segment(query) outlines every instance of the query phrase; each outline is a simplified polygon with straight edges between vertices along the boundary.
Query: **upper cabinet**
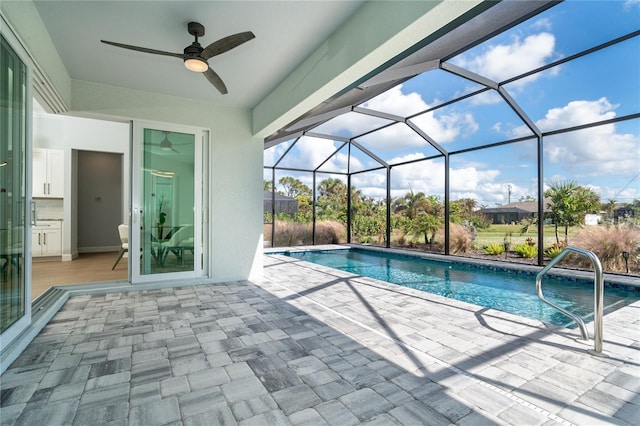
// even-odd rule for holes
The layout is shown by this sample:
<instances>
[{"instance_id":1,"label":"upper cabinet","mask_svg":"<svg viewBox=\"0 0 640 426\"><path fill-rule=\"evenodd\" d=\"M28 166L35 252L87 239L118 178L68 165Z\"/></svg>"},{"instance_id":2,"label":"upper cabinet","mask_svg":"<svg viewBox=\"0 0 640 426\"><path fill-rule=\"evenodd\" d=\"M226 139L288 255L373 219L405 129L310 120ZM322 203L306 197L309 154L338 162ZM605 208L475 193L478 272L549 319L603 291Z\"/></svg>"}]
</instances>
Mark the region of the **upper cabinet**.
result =
<instances>
[{"instance_id":1,"label":"upper cabinet","mask_svg":"<svg viewBox=\"0 0 640 426\"><path fill-rule=\"evenodd\" d=\"M64 198L64 151L38 148L33 148L33 188L32 197L37 198Z\"/></svg>"}]
</instances>

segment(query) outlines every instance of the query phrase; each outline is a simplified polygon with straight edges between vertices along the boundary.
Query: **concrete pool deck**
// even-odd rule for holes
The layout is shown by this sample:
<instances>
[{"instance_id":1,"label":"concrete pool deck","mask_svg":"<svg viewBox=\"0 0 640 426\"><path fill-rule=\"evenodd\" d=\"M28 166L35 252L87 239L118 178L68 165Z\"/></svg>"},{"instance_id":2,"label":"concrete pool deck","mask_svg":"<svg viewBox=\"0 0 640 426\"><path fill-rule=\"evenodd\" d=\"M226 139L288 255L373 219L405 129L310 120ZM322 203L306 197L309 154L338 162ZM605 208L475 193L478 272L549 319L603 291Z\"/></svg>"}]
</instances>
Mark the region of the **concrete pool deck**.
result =
<instances>
[{"instance_id":1,"label":"concrete pool deck","mask_svg":"<svg viewBox=\"0 0 640 426\"><path fill-rule=\"evenodd\" d=\"M604 316L604 356L592 355L590 346L576 340L580 332L546 325L539 322L349 274L283 256L264 256L264 279L260 282L237 282L91 294L76 293L1 377L0 424L5 425L63 424L170 425L227 424L257 425L316 424L345 425L364 423L373 425L484 424L551 425L637 424L640 413L640 301Z\"/></svg>"}]
</instances>

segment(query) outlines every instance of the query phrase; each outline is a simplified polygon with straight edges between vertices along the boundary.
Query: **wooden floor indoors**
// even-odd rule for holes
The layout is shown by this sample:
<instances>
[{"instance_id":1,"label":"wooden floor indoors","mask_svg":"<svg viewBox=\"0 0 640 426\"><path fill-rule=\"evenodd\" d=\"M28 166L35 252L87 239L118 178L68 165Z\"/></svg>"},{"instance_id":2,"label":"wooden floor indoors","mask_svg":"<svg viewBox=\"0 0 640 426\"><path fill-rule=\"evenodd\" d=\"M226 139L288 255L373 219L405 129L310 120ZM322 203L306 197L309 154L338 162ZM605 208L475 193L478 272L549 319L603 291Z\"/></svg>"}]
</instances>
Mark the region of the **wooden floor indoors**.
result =
<instances>
[{"instance_id":1,"label":"wooden floor indoors","mask_svg":"<svg viewBox=\"0 0 640 426\"><path fill-rule=\"evenodd\" d=\"M52 286L96 282L128 280L128 259L123 257L114 270L111 269L117 257L118 252L108 252L106 253L81 253L79 257L72 261L42 261L34 260L32 264L32 300L36 298Z\"/></svg>"}]
</instances>

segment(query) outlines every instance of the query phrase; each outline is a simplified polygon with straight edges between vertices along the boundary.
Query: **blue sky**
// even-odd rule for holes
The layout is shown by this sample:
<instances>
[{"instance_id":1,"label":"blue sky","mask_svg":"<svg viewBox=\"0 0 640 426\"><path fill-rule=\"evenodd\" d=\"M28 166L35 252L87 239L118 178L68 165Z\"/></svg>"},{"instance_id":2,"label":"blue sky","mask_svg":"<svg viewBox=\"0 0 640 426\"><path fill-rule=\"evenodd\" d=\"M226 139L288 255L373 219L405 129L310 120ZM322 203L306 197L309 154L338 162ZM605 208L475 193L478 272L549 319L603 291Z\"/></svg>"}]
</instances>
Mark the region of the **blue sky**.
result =
<instances>
[{"instance_id":1,"label":"blue sky","mask_svg":"<svg viewBox=\"0 0 640 426\"><path fill-rule=\"evenodd\" d=\"M640 36L504 86L509 94L543 132L595 122L640 112ZM640 0L576 1L568 0L452 59L452 64L499 82L640 29ZM640 118L579 131L546 137L544 141L544 187L555 181L571 180L594 189L604 202L612 198L624 203L640 198ZM534 140L451 156L451 199L466 197L477 199L479 205L492 206L506 203L517 200L521 197L537 195L536 144ZM533 134L495 91L489 91L441 109L415 117L412 121L449 152ZM367 108L408 116L478 89L478 85L441 70L433 70L416 77L363 104ZM433 155L436 151L404 125L400 124L356 140L384 160L394 164ZM443 195L443 160L429 160L392 168L392 196L401 196L410 189L436 195ZM335 141L310 139L293 148L282 165L314 168L341 145ZM374 127L385 121L350 113L323 124L316 130L337 135L351 137L363 129ZM371 172L354 176L352 183L369 196L384 197L386 189L385 172ZM346 171L347 154L345 149L324 164L323 171ZM352 152L351 171L374 167L376 162L364 155ZM271 165L275 156L284 152L289 143L265 151L265 165ZM311 175L290 173L307 184L311 187ZM330 175L318 175L318 182Z\"/></svg>"}]
</instances>

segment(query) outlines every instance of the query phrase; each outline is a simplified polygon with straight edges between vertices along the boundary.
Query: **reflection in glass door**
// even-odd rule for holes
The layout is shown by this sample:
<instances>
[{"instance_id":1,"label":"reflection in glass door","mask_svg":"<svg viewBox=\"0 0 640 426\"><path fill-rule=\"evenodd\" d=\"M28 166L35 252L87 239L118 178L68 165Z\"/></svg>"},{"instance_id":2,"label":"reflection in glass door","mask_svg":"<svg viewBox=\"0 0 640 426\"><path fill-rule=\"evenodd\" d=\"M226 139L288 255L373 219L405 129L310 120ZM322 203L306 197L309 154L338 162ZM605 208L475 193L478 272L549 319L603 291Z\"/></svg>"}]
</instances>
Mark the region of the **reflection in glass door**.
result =
<instances>
[{"instance_id":1,"label":"reflection in glass door","mask_svg":"<svg viewBox=\"0 0 640 426\"><path fill-rule=\"evenodd\" d=\"M27 221L28 210L26 145L27 141L27 68L5 38L0 35L0 119L0 331L2 346L11 341L30 321L30 305L26 296L29 290L26 278L29 263L25 261L28 247L26 243Z\"/></svg>"},{"instance_id":2,"label":"reflection in glass door","mask_svg":"<svg viewBox=\"0 0 640 426\"><path fill-rule=\"evenodd\" d=\"M200 261L202 250L201 186L202 166L201 162L195 160L202 158L202 132L168 126L162 129L147 127L142 124L134 123L134 167L133 192L132 196L133 210L131 233L132 244L130 253L140 252L139 258L131 256L133 282L179 277L190 277L202 275L202 266Z\"/></svg>"}]
</instances>

